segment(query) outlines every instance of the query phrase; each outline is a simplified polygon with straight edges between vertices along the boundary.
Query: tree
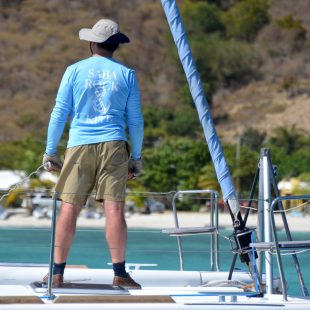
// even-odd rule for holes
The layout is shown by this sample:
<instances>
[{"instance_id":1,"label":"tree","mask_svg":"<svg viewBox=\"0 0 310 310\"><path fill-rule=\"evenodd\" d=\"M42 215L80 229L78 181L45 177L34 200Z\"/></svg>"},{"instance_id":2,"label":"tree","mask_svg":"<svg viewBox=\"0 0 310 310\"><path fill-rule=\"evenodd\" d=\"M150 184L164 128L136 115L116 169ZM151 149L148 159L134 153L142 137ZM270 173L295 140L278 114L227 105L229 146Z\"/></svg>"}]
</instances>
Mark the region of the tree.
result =
<instances>
[{"instance_id":1,"label":"tree","mask_svg":"<svg viewBox=\"0 0 310 310\"><path fill-rule=\"evenodd\" d=\"M206 1L198 1L192 2L194 1L185 0L181 7L182 16L184 20L186 26L187 32L190 35L196 33L203 33L208 34L216 32L224 32L225 28L221 19L221 10L213 4Z\"/></svg>"},{"instance_id":2,"label":"tree","mask_svg":"<svg viewBox=\"0 0 310 310\"><path fill-rule=\"evenodd\" d=\"M271 137L269 143L272 145L282 148L286 154L290 155L309 143L309 139L305 139L303 132L295 126L290 127L292 128L281 127L277 128L273 137Z\"/></svg>"},{"instance_id":3,"label":"tree","mask_svg":"<svg viewBox=\"0 0 310 310\"><path fill-rule=\"evenodd\" d=\"M201 174L201 168L210 161L210 157L207 145L201 141L183 137L175 137L162 140L156 147L146 149L144 153L144 170L142 176L136 181L141 183L144 187L151 191L168 191L189 189L193 189L197 188L199 175Z\"/></svg>"},{"instance_id":4,"label":"tree","mask_svg":"<svg viewBox=\"0 0 310 310\"><path fill-rule=\"evenodd\" d=\"M240 188L236 188L236 190L239 190L239 194L240 198L244 198L249 193L254 177L260 155L259 152L251 150L248 146L241 144L240 154L240 158L236 157L236 145L224 145L223 147L227 162L230 168L233 179L235 181L235 185L239 184ZM240 180L237 182L238 178Z\"/></svg>"},{"instance_id":5,"label":"tree","mask_svg":"<svg viewBox=\"0 0 310 310\"><path fill-rule=\"evenodd\" d=\"M38 141L34 139L29 138L22 141L16 142L10 142L2 144L0 151L0 169L23 170L27 173L29 173L37 169L41 164L42 156L44 147L43 143Z\"/></svg>"},{"instance_id":6,"label":"tree","mask_svg":"<svg viewBox=\"0 0 310 310\"><path fill-rule=\"evenodd\" d=\"M232 37L242 40L253 42L256 36L261 29L269 22L270 18L268 12L269 4L269 0L243 0L238 2L228 11L223 16L223 20L226 26L227 34Z\"/></svg>"},{"instance_id":7,"label":"tree","mask_svg":"<svg viewBox=\"0 0 310 310\"><path fill-rule=\"evenodd\" d=\"M220 193L221 193L221 189L218 181L217 178L213 163L212 162L202 167L200 177L199 175L198 183L198 187L202 189L210 189L218 191Z\"/></svg>"},{"instance_id":8,"label":"tree","mask_svg":"<svg viewBox=\"0 0 310 310\"><path fill-rule=\"evenodd\" d=\"M247 145L248 147L254 151L259 152L260 148L263 146L263 142L264 142L266 138L266 134L258 131L252 128L248 128L248 129L244 131L240 138L240 143L243 144Z\"/></svg>"}]
</instances>

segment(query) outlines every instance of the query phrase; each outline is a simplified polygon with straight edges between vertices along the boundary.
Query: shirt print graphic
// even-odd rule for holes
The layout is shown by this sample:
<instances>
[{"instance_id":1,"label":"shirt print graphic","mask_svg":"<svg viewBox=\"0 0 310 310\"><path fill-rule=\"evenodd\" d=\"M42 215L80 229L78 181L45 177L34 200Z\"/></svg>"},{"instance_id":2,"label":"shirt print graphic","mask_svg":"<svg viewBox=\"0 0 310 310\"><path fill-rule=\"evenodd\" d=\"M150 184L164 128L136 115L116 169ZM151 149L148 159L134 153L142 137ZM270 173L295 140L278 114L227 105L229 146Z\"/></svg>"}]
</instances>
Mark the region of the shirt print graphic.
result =
<instances>
[{"instance_id":1,"label":"shirt print graphic","mask_svg":"<svg viewBox=\"0 0 310 310\"><path fill-rule=\"evenodd\" d=\"M93 89L94 93L93 109L100 114L105 114L108 112L111 105L111 101L109 100L111 92L117 91L117 85L116 81L117 79L115 71L89 69L87 77L85 81L85 89Z\"/></svg>"}]
</instances>

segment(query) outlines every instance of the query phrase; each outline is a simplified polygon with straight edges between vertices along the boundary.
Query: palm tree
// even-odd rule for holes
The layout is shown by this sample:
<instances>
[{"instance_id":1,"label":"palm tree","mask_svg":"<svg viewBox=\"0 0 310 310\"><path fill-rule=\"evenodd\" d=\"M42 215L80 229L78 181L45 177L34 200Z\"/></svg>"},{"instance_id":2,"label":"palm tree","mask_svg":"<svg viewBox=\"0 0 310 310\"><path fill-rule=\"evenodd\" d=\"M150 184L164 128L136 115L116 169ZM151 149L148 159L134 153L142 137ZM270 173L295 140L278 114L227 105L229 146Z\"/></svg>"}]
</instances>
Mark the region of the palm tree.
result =
<instances>
[{"instance_id":1,"label":"palm tree","mask_svg":"<svg viewBox=\"0 0 310 310\"><path fill-rule=\"evenodd\" d=\"M304 146L305 146L306 141L305 140L304 131L298 128L294 125L290 128L282 127L277 128L275 131L275 136L274 136L270 139L270 143L278 147L280 147L289 155L293 153L298 150Z\"/></svg>"}]
</instances>

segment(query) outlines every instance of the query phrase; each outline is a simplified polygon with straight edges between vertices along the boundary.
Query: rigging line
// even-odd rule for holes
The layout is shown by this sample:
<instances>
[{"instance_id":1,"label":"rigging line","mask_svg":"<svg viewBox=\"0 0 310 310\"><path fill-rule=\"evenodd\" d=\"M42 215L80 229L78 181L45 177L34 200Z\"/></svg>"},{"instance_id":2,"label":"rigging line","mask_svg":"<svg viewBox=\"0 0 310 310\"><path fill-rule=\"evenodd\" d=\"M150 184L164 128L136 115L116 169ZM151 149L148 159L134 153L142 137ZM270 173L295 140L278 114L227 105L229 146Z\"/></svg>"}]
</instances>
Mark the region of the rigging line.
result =
<instances>
[{"instance_id":1,"label":"rigging line","mask_svg":"<svg viewBox=\"0 0 310 310\"><path fill-rule=\"evenodd\" d=\"M127 196L134 195L157 195L155 196L173 195L177 192L176 191L162 192L153 192L149 191L151 192L126 192Z\"/></svg>"},{"instance_id":2,"label":"rigging line","mask_svg":"<svg viewBox=\"0 0 310 310\"><path fill-rule=\"evenodd\" d=\"M128 192L123 196L131 197L129 196L134 196L147 197L151 195L156 196L172 196L175 192L176 191L172 191L168 192ZM73 194L77 196L87 196L90 194L72 192L67 192L67 191L65 192L58 192L58 194ZM92 197L96 195L93 193L89 195Z\"/></svg>"},{"instance_id":3,"label":"rigging line","mask_svg":"<svg viewBox=\"0 0 310 310\"><path fill-rule=\"evenodd\" d=\"M299 254L303 253L308 252L310 251L310 249L303 249L305 250L293 251L289 251L285 253L280 253L281 256L286 256L295 254Z\"/></svg>"},{"instance_id":4,"label":"rigging line","mask_svg":"<svg viewBox=\"0 0 310 310\"><path fill-rule=\"evenodd\" d=\"M168 253L178 253L178 249L164 249L164 253L163 253L163 249L133 249L129 247L130 252L133 253L162 253L160 254ZM105 250L111 250L120 249L117 247L109 248L106 243L102 242L102 244L85 246L85 245L78 244L79 249L100 249L104 251ZM206 253L210 253L209 249L204 250L192 249L187 249L183 251L183 252L187 254L198 253L202 254ZM38 244L34 246L38 249L49 249L50 246L47 242L46 244ZM231 253L231 252L230 248L226 250L218 250L220 251L212 250L213 253L219 252L217 253ZM17 242L16 247L17 248L21 249L25 248L29 248L30 247L26 244L18 244ZM66 248L68 247L57 245L55 245L55 248Z\"/></svg>"},{"instance_id":5,"label":"rigging line","mask_svg":"<svg viewBox=\"0 0 310 310\"><path fill-rule=\"evenodd\" d=\"M275 213L279 213L286 212L297 209L301 208L303 206L308 204L309 202L310 204L310 200L307 201L294 207L291 207L284 210L278 210L273 212Z\"/></svg>"},{"instance_id":6,"label":"rigging line","mask_svg":"<svg viewBox=\"0 0 310 310\"><path fill-rule=\"evenodd\" d=\"M119 247L109 247L105 244L100 244L97 246L85 246L78 244L79 249L97 249L116 250L121 248ZM163 253L162 249L131 249L132 248L129 249L131 253ZM189 249L182 251L185 253L210 253L210 251L208 250L202 250ZM36 248L45 248L47 249L51 246L48 244L42 244L40 245L36 245ZM178 249L173 250L164 249L164 253L178 253ZM29 245L25 244L17 244L15 245L19 248L29 248ZM55 245L55 248L66 248L68 247L57 245ZM229 252L231 251L226 251L224 250L220 252Z\"/></svg>"},{"instance_id":7,"label":"rigging line","mask_svg":"<svg viewBox=\"0 0 310 310\"><path fill-rule=\"evenodd\" d=\"M15 231L49 231L50 229L50 227L18 227L14 226L12 227L0 227L0 230L4 230L8 231L12 230ZM101 228L77 228L76 232L78 233L81 232L99 232L101 233L105 231L105 227L104 226ZM146 233L162 234L161 230L150 230L146 229L136 230L131 230L129 227L128 232L129 233Z\"/></svg>"},{"instance_id":8,"label":"rigging line","mask_svg":"<svg viewBox=\"0 0 310 310\"><path fill-rule=\"evenodd\" d=\"M175 250L169 250L165 249L163 253L163 249L151 249L147 250L143 249L129 249L131 253L162 253L160 254L171 253L179 253L177 249ZM107 251L112 249L113 250L120 249L116 247L110 248L101 245L99 246L83 246L79 245L79 249L99 249L104 251L105 250ZM188 249L190 250L183 250L183 253L189 254L196 253L210 253L210 251L208 250L194 250ZM37 245L36 248L40 248L40 249L44 248L49 249L49 244L45 244L47 245ZM231 253L231 250L219 250L221 251L216 251L219 253ZM29 248L29 245L18 245L18 248ZM60 246L56 246L54 247L61 248L61 246ZM215 249L211 252L216 253Z\"/></svg>"},{"instance_id":9,"label":"rigging line","mask_svg":"<svg viewBox=\"0 0 310 310\"><path fill-rule=\"evenodd\" d=\"M249 207L240 205L240 208L244 209L248 209L252 210L257 211L258 209L254 207Z\"/></svg>"},{"instance_id":10,"label":"rigging line","mask_svg":"<svg viewBox=\"0 0 310 310\"><path fill-rule=\"evenodd\" d=\"M226 236L219 233L218 232L218 236L229 241L230 243L230 238Z\"/></svg>"},{"instance_id":11,"label":"rigging line","mask_svg":"<svg viewBox=\"0 0 310 310\"><path fill-rule=\"evenodd\" d=\"M35 171L32 172L27 176L19 182L14 185L7 193L2 195L0 198L0 202L1 202L3 198L8 196L12 191L16 189L31 178L34 175L39 173L41 169L45 167L46 165L47 164L42 164L42 165L38 167Z\"/></svg>"}]
</instances>

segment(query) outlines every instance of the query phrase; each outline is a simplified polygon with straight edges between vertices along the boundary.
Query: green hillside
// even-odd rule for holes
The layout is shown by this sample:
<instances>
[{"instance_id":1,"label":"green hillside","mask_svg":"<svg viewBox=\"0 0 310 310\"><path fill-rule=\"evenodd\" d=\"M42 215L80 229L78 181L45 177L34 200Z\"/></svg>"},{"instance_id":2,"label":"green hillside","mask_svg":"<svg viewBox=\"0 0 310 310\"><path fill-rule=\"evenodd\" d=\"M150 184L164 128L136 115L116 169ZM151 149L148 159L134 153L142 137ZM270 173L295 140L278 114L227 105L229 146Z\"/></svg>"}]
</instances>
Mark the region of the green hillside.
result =
<instances>
[{"instance_id":1,"label":"green hillside","mask_svg":"<svg viewBox=\"0 0 310 310\"><path fill-rule=\"evenodd\" d=\"M215 184L215 177L199 123L166 21L160 0L74 0L0 0L0 125L0 169L10 168L31 171L39 165L44 146L49 117L62 74L68 65L90 55L88 44L78 39L78 30L83 27L91 27L99 18L106 17L119 21L122 31L131 38L131 43L121 47L115 57L136 70L140 84L145 118L145 141L144 146L145 172L136 188L151 190L164 190L192 188L201 188ZM310 123L307 118L310 113L310 0L179 0L179 4L196 62L202 78L218 131L225 145L226 155L231 166L234 177L241 177L241 188L246 192L255 169L260 148L263 144L274 148L275 160L281 163L280 177L299 175L310 167L309 144ZM242 165L244 171L236 170L235 143L241 136L242 142ZM289 141L284 137L296 138L300 142L289 155L279 141ZM61 148L66 147L63 141Z\"/></svg>"}]
</instances>

